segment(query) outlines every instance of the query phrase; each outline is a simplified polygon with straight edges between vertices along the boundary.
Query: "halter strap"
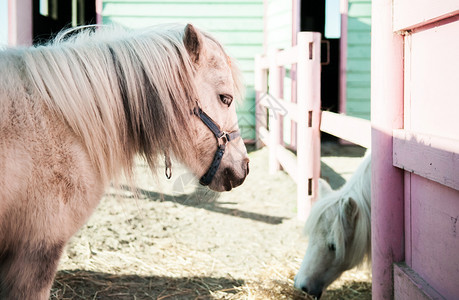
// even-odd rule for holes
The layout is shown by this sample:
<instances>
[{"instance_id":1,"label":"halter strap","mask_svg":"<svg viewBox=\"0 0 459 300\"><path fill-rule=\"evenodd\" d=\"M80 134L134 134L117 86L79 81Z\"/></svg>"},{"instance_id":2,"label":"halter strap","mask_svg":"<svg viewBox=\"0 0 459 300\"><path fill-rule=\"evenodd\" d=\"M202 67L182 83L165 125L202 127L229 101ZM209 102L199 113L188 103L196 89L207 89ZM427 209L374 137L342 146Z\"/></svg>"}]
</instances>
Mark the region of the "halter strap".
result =
<instances>
[{"instance_id":1,"label":"halter strap","mask_svg":"<svg viewBox=\"0 0 459 300\"><path fill-rule=\"evenodd\" d=\"M198 106L193 111L194 114L200 118L203 122L212 132L217 139L218 147L211 164L207 172L201 177L199 181L201 185L209 185L211 182L218 169L224 154L226 146L226 144L240 136L239 131L227 132L221 131L219 126Z\"/></svg>"}]
</instances>

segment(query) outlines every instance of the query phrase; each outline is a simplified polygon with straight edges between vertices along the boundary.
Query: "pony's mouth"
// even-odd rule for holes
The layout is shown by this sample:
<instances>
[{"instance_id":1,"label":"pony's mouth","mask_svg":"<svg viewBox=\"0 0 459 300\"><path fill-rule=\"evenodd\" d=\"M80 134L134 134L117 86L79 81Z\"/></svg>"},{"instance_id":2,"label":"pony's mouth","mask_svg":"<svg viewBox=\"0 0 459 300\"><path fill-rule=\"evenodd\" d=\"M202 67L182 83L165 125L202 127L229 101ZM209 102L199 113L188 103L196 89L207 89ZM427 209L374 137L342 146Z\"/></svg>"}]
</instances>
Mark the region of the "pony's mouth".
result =
<instances>
[{"instance_id":1,"label":"pony's mouth","mask_svg":"<svg viewBox=\"0 0 459 300\"><path fill-rule=\"evenodd\" d=\"M229 191L236 187L240 185L244 182L245 178L242 179L237 181L230 181L232 180L227 181L224 185L225 191Z\"/></svg>"},{"instance_id":2,"label":"pony's mouth","mask_svg":"<svg viewBox=\"0 0 459 300\"><path fill-rule=\"evenodd\" d=\"M244 182L247 175L247 170L244 175L245 176L237 176L235 172L232 168L224 168L221 173L219 173L209 186L212 190L219 191L230 191L234 188L239 186Z\"/></svg>"},{"instance_id":3,"label":"pony's mouth","mask_svg":"<svg viewBox=\"0 0 459 300\"><path fill-rule=\"evenodd\" d=\"M224 186L225 191L229 191L236 187L241 185L244 182L245 178L244 176L243 178L234 180L229 180L225 181Z\"/></svg>"}]
</instances>

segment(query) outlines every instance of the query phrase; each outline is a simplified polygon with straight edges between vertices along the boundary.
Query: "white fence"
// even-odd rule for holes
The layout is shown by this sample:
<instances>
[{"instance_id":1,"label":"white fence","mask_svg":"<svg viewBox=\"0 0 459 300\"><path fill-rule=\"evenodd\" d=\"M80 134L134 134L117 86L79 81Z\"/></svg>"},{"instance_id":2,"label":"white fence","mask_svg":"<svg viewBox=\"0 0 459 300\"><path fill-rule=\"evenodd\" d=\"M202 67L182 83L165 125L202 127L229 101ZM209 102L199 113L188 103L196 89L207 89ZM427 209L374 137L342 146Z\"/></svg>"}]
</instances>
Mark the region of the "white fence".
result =
<instances>
[{"instance_id":1,"label":"white fence","mask_svg":"<svg viewBox=\"0 0 459 300\"><path fill-rule=\"evenodd\" d=\"M318 191L318 179L320 175L320 130L368 148L371 142L371 126L369 121L330 112L322 112L320 108L321 98L320 92L321 88L321 34L316 32L298 32L297 45L285 50L272 52L267 55L258 55L255 60L255 89L257 93L256 104L256 120L257 146L267 145L269 149L269 171L273 173L283 168L297 184L297 200L298 218L302 220L306 219L313 203L317 199ZM296 146L296 155L283 146L282 127L284 116L288 116L292 121L296 122L296 135L294 139ZM297 77L292 76L292 81L296 81L296 102L283 100L283 91L285 66L292 65Z\"/></svg>"}]
</instances>

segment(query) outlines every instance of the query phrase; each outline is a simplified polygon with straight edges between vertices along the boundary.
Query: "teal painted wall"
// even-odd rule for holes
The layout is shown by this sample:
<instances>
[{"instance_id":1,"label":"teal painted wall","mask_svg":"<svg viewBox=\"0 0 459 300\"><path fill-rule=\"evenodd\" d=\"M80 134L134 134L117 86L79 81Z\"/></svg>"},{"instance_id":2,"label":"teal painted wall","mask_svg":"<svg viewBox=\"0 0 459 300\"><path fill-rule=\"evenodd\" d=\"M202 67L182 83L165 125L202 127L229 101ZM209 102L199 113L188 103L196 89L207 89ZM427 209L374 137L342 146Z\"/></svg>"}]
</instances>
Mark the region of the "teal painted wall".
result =
<instances>
[{"instance_id":1,"label":"teal painted wall","mask_svg":"<svg viewBox=\"0 0 459 300\"><path fill-rule=\"evenodd\" d=\"M267 20L266 25L266 50L268 53L273 49L284 49L292 47L292 1L280 0L268 0L267 3L266 16ZM285 66L286 70L284 80L283 99L287 101L291 101L291 83L290 70L291 66ZM283 138L285 143L290 144L291 142L291 120L287 114L284 118L283 127Z\"/></svg>"},{"instance_id":2,"label":"teal painted wall","mask_svg":"<svg viewBox=\"0 0 459 300\"><path fill-rule=\"evenodd\" d=\"M348 30L346 80L346 114L353 116L368 119L370 119L370 88L371 76L370 72L371 44L371 0L348 0Z\"/></svg>"},{"instance_id":3,"label":"teal painted wall","mask_svg":"<svg viewBox=\"0 0 459 300\"><path fill-rule=\"evenodd\" d=\"M198 27L211 33L223 44L229 55L237 59L240 68L242 72L246 88L246 98L238 106L239 125L244 139L255 139L255 103L254 80L254 59L255 55L263 52L263 0L176 0L172 1L160 0L104 0L102 14L104 24L118 24L129 28L143 27L160 23L169 23L173 22L184 23L191 23Z\"/></svg>"},{"instance_id":4,"label":"teal painted wall","mask_svg":"<svg viewBox=\"0 0 459 300\"><path fill-rule=\"evenodd\" d=\"M292 1L280 0L268 0L267 3L268 6L266 12L267 23L266 26L266 47L268 52L272 49L281 49L290 48L292 44Z\"/></svg>"}]
</instances>

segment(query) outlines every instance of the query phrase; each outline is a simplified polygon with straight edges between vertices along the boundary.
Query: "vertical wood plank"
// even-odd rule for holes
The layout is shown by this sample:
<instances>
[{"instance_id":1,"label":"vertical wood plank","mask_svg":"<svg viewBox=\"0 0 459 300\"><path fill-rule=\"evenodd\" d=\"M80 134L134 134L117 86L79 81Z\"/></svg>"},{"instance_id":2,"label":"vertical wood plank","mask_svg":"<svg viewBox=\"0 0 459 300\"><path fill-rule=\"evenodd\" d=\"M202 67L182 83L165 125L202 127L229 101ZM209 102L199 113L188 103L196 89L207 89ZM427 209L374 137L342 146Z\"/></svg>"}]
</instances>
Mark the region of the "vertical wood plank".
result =
<instances>
[{"instance_id":1,"label":"vertical wood plank","mask_svg":"<svg viewBox=\"0 0 459 300\"><path fill-rule=\"evenodd\" d=\"M28 46L32 45L33 35L32 0L8 0L8 42L9 46Z\"/></svg>"},{"instance_id":2,"label":"vertical wood plank","mask_svg":"<svg viewBox=\"0 0 459 300\"><path fill-rule=\"evenodd\" d=\"M102 23L102 13L103 5L102 1L104 0L95 0L96 2L95 6L96 8L96 23L101 25Z\"/></svg>"},{"instance_id":3,"label":"vertical wood plank","mask_svg":"<svg viewBox=\"0 0 459 300\"><path fill-rule=\"evenodd\" d=\"M269 109L269 170L271 175L280 170L280 164L277 158L277 152L276 148L281 142L281 119L280 112L277 110L275 105L272 105ZM282 98L282 88L283 80L282 76L283 72L283 67L277 66L276 61L276 54L280 51L276 49L269 52L269 57L270 61L269 74L269 95L278 98ZM275 101L274 97L270 99L271 102Z\"/></svg>"},{"instance_id":4,"label":"vertical wood plank","mask_svg":"<svg viewBox=\"0 0 459 300\"><path fill-rule=\"evenodd\" d=\"M411 213L411 173L407 172L404 172L404 219L405 217L404 224L404 230L405 234L404 238L405 244L404 248L405 256L405 261L410 267L412 264L412 251L411 253L412 245L412 236Z\"/></svg>"},{"instance_id":5,"label":"vertical wood plank","mask_svg":"<svg viewBox=\"0 0 459 300\"><path fill-rule=\"evenodd\" d=\"M391 299L393 295L393 277L392 266L394 262L401 262L404 258L404 202L403 171L392 166L393 149L392 142L392 131L403 127L403 37L392 31L392 0L373 1L372 14L371 91L372 147L372 205L371 209L372 231L372 276L373 280L372 295L375 299Z\"/></svg>"},{"instance_id":6,"label":"vertical wood plank","mask_svg":"<svg viewBox=\"0 0 459 300\"><path fill-rule=\"evenodd\" d=\"M260 128L262 127L267 128L267 118L266 109L260 104L261 97L266 96L267 90L267 70L263 68L261 63L262 57L260 54L255 57L255 90L256 94L255 107L255 127L256 141L255 141L257 149L262 148L263 144L262 140L268 138L261 136Z\"/></svg>"},{"instance_id":7,"label":"vertical wood plank","mask_svg":"<svg viewBox=\"0 0 459 300\"><path fill-rule=\"evenodd\" d=\"M339 74L339 88L340 86L339 95L339 112L345 115L346 111L346 104L347 96L346 98L347 76L347 55L348 23L348 0L341 0L340 3L341 27L340 49Z\"/></svg>"},{"instance_id":8,"label":"vertical wood plank","mask_svg":"<svg viewBox=\"0 0 459 300\"><path fill-rule=\"evenodd\" d=\"M309 213L313 202L317 198L318 184L318 178L320 175L320 134L319 130L320 118L320 47L321 37L320 33L312 32L300 32L298 35L298 51L297 78L298 82L297 89L298 118L297 129L298 185L297 196L298 218L305 221Z\"/></svg>"}]
</instances>

